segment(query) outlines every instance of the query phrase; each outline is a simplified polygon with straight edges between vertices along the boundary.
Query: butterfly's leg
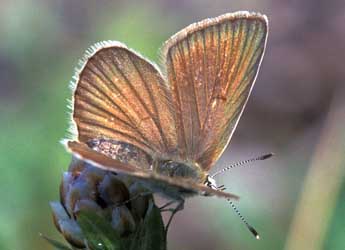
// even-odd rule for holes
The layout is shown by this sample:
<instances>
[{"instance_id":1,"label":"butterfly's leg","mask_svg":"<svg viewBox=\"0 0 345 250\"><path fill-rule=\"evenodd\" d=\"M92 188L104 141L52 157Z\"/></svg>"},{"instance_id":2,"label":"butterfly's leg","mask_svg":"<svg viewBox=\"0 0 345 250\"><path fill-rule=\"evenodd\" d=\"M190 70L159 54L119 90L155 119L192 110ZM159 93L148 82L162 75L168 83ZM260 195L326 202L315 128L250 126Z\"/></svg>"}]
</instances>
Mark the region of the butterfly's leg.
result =
<instances>
[{"instance_id":1,"label":"butterfly's leg","mask_svg":"<svg viewBox=\"0 0 345 250\"><path fill-rule=\"evenodd\" d=\"M174 216L178 211L183 210L184 206L184 202L186 202L182 199L177 201L178 203L176 207L171 211L171 214L167 223L165 230L166 234L167 234L169 227Z\"/></svg>"},{"instance_id":2,"label":"butterfly's leg","mask_svg":"<svg viewBox=\"0 0 345 250\"><path fill-rule=\"evenodd\" d=\"M150 192L141 192L143 193L139 193L135 195L127 200L122 202L119 204L117 205L120 206L125 205L130 202L140 197L147 196L147 195L151 195L154 193Z\"/></svg>"},{"instance_id":3,"label":"butterfly's leg","mask_svg":"<svg viewBox=\"0 0 345 250\"><path fill-rule=\"evenodd\" d=\"M161 211L161 212L170 211L171 211L171 209L167 209L165 208L171 205L176 202L176 200L172 200L168 202L159 208Z\"/></svg>"}]
</instances>

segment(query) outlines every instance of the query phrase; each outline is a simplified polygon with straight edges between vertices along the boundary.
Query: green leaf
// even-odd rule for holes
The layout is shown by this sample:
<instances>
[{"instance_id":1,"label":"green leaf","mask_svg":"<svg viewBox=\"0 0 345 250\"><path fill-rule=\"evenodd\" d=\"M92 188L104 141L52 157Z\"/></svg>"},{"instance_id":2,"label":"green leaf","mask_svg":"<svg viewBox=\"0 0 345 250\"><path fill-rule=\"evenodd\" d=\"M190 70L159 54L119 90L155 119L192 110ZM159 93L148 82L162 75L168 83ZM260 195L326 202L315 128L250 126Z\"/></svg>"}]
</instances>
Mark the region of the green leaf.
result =
<instances>
[{"instance_id":1,"label":"green leaf","mask_svg":"<svg viewBox=\"0 0 345 250\"><path fill-rule=\"evenodd\" d=\"M73 249L60 242L50 238L42 234L39 235L43 238L56 248L56 249L61 250L71 250Z\"/></svg>"},{"instance_id":2,"label":"green leaf","mask_svg":"<svg viewBox=\"0 0 345 250\"><path fill-rule=\"evenodd\" d=\"M159 208L152 202L150 202L149 207L147 212L143 223L139 227L135 235L131 236L131 243L130 250L166 250L166 237L164 225L162 217Z\"/></svg>"},{"instance_id":3,"label":"green leaf","mask_svg":"<svg viewBox=\"0 0 345 250\"><path fill-rule=\"evenodd\" d=\"M98 215L94 213L88 211L88 212L85 211L78 214L78 219L77 219L79 226L80 226L85 237L86 238L88 247L93 250L122 250L120 239L116 232L106 220Z\"/></svg>"}]
</instances>

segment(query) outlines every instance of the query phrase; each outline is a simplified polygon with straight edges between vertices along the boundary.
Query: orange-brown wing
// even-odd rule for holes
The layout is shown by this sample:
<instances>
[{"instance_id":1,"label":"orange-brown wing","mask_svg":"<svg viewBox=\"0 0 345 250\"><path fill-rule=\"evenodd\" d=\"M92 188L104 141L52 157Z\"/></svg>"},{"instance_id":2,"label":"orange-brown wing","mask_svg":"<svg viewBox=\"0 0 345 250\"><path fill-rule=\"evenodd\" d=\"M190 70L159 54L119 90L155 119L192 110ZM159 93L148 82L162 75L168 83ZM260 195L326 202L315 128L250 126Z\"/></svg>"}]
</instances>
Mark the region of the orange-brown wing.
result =
<instances>
[{"instance_id":1,"label":"orange-brown wing","mask_svg":"<svg viewBox=\"0 0 345 250\"><path fill-rule=\"evenodd\" d=\"M107 138L131 144L144 150L150 154L171 152L176 150L176 134L173 113L171 109L170 94L159 70L147 60L118 42L102 42L90 48L81 64L81 69L77 71L73 87L74 91L72 102L73 118L71 131L74 136L73 140L84 142L99 138Z\"/></svg>"},{"instance_id":2,"label":"orange-brown wing","mask_svg":"<svg viewBox=\"0 0 345 250\"><path fill-rule=\"evenodd\" d=\"M228 143L242 113L251 91L261 62L265 47L268 29L268 25L266 16L259 14L244 12L237 12L205 20L191 25L179 32L166 42L163 48L163 57L165 58L166 72L172 93L174 106L176 113L176 126L178 133L179 154L181 158L197 162L205 170L209 170L224 150Z\"/></svg>"},{"instance_id":3,"label":"orange-brown wing","mask_svg":"<svg viewBox=\"0 0 345 250\"><path fill-rule=\"evenodd\" d=\"M142 180L148 183L153 183L159 186L166 188L175 188L179 190L186 190L192 193L203 195L214 195L223 198L230 199L234 199L236 200L240 198L236 195L212 189L201 184L196 183L191 180L179 178L171 178L166 176L160 175L152 171L143 169L139 169L129 164L126 164L118 160L109 157L105 155L90 148L85 144L73 141L69 141L66 145L66 148L79 158L85 161L90 163L95 166L105 170L124 174L129 175ZM164 188L160 191L164 193Z\"/></svg>"}]
</instances>

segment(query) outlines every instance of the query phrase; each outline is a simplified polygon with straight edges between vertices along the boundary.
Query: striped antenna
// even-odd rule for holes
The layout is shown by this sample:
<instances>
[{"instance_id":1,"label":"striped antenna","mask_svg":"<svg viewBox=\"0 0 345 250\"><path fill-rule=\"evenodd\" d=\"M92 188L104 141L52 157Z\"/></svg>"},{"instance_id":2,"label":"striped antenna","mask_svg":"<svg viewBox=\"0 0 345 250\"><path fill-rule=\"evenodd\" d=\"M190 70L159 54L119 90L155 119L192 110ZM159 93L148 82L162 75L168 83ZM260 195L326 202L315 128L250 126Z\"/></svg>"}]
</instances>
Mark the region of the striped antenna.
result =
<instances>
[{"instance_id":1,"label":"striped antenna","mask_svg":"<svg viewBox=\"0 0 345 250\"><path fill-rule=\"evenodd\" d=\"M231 200L228 200L228 202L229 202L231 206L239 217L249 230L254 236L256 239L260 239L260 237L258 233L254 228L254 227L251 226L242 215L234 204Z\"/></svg>"},{"instance_id":2,"label":"striped antenna","mask_svg":"<svg viewBox=\"0 0 345 250\"><path fill-rule=\"evenodd\" d=\"M211 174L211 178L213 178L218 175L231 169L237 167L248 164L249 163L260 160L265 160L273 156L275 154L271 153L268 153L270 154L261 155L261 156L246 160L235 163L220 170L216 172L212 175Z\"/></svg>"}]
</instances>

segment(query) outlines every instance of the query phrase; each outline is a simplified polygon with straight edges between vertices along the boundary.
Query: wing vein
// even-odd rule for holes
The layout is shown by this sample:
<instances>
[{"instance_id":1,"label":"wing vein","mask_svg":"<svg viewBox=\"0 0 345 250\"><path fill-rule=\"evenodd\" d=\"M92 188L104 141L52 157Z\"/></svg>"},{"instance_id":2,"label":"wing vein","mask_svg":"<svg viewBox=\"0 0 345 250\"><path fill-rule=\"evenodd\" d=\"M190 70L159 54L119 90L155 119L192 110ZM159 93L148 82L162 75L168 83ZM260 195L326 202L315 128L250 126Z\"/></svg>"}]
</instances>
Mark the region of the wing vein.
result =
<instances>
[{"instance_id":1,"label":"wing vein","mask_svg":"<svg viewBox=\"0 0 345 250\"><path fill-rule=\"evenodd\" d=\"M249 36L247 35L245 40L244 43L243 48L243 52L240 59L239 65L236 72L235 77L233 82L236 82L240 76L242 74L238 73L240 72L240 69L248 69L249 62L248 65L244 65L244 63L247 59L249 57L250 53L249 53L251 48L253 47L255 43L252 43L253 39L254 39L252 35L250 42L249 43L249 48L248 45L248 40ZM238 82L236 87L241 86L242 81L240 82ZM249 26L247 26L247 33L249 33Z\"/></svg>"},{"instance_id":2,"label":"wing vein","mask_svg":"<svg viewBox=\"0 0 345 250\"><path fill-rule=\"evenodd\" d=\"M103 94L103 96L107 99L117 108L118 108L121 113L128 118L130 122L133 122L132 118L108 95L102 90L99 88L98 88L97 84L94 84L85 79L83 79L87 84L93 87ZM115 86L116 86L114 82L107 76L107 74L97 67L99 66L95 64L92 65L102 74L104 78L103 78L95 71L90 67L88 67L88 70L99 79L102 81L103 81L105 77L105 81L106 80L111 84ZM112 90L108 88L109 84L104 84L105 87L112 92ZM135 123L132 123L132 126L135 126ZM121 92L119 92L122 96Z\"/></svg>"},{"instance_id":3,"label":"wing vein","mask_svg":"<svg viewBox=\"0 0 345 250\"><path fill-rule=\"evenodd\" d=\"M182 114L181 105L181 99L177 86L173 86L172 91L174 91L176 96L176 100L178 103L176 104L178 111L177 109L176 116L180 117L176 119L179 121L181 127L182 137L181 139L179 135L179 142L182 138L184 141L184 149L187 149L187 144L184 127L184 123ZM175 84L177 84L177 76L175 70L174 61L172 58L170 50L168 55L170 59L171 63L171 70L172 76L174 79ZM182 149L179 150L182 151Z\"/></svg>"},{"instance_id":4,"label":"wing vein","mask_svg":"<svg viewBox=\"0 0 345 250\"><path fill-rule=\"evenodd\" d=\"M158 110L157 105L153 96L151 87L147 83L144 78L144 77L138 67L134 61L132 61L134 67L139 75L142 82L145 88L148 93L150 100L151 103L154 110L155 116L152 115L152 119L154 122L160 134L160 136L167 151L168 147L167 137L166 137L160 122L160 116Z\"/></svg>"},{"instance_id":5,"label":"wing vein","mask_svg":"<svg viewBox=\"0 0 345 250\"><path fill-rule=\"evenodd\" d=\"M216 86L216 82L214 82L211 95L210 96L207 102L207 106L206 107L207 109L205 117L204 124L206 124L210 114L211 104L211 102L214 97L215 90ZM205 56L207 52L206 53L206 49L204 46L205 50L204 49ZM203 71L207 72L208 67ZM203 34L205 38L205 33L203 29ZM207 128L203 127L203 131ZM207 81L205 82L208 82L208 78ZM205 47L205 44L204 45Z\"/></svg>"},{"instance_id":6,"label":"wing vein","mask_svg":"<svg viewBox=\"0 0 345 250\"><path fill-rule=\"evenodd\" d=\"M208 67L205 66L207 62L206 57L206 51L205 30L202 30L202 34L203 48L203 70L204 87L206 102L206 108L208 107L209 103L208 97L209 99L208 92L208 78L207 80L208 75L206 71L206 68ZM204 130L204 127L206 123L206 120L205 120L202 126L202 130ZM207 115L207 113L205 117L206 119Z\"/></svg>"},{"instance_id":7,"label":"wing vein","mask_svg":"<svg viewBox=\"0 0 345 250\"><path fill-rule=\"evenodd\" d=\"M128 112L126 112L111 98L99 88L98 88L97 84L93 84L88 81L89 80L83 79L86 83L95 88L107 98L121 113L128 119L131 124L131 127L135 129L138 134L143 138L141 139L148 141L148 139L140 130L136 125L136 124L131 116L129 116ZM99 69L98 65L91 63L103 76L105 78L102 78L97 72L92 69L92 67L88 67L88 70L92 73L98 78L102 81L105 79L106 80L111 84L118 90L118 89L115 83L108 77L106 73ZM110 90L109 88L109 84L105 84L102 86L104 86L112 92L111 88ZM123 96L124 96L121 91L117 91Z\"/></svg>"},{"instance_id":8,"label":"wing vein","mask_svg":"<svg viewBox=\"0 0 345 250\"><path fill-rule=\"evenodd\" d=\"M117 85L113 80L114 79L109 78L106 73L102 72L102 73L106 78L108 81L122 97L128 103L130 103L126 96ZM98 56L100 60L100 62L104 62L103 63L108 66L108 68L110 71L114 76L118 75L109 64L106 60L102 54L99 54ZM97 67L99 66L96 66L98 70L102 70Z\"/></svg>"},{"instance_id":9,"label":"wing vein","mask_svg":"<svg viewBox=\"0 0 345 250\"><path fill-rule=\"evenodd\" d=\"M239 36L236 48L237 53L236 54L236 61L234 60L235 63L237 60L237 64L235 65L234 66L234 71L229 75L227 75L227 80L226 85L224 91L225 94L227 94L229 88L230 89L235 83L235 79L236 81L237 74L240 68L244 53L239 53L240 51L242 38L243 36L243 27L242 22L240 22L239 27ZM247 37L245 37L245 39L244 43L246 43L247 39ZM240 55L238 59L238 54L240 54ZM245 46L244 44L243 46ZM230 76L230 80L229 78Z\"/></svg>"},{"instance_id":10,"label":"wing vein","mask_svg":"<svg viewBox=\"0 0 345 250\"><path fill-rule=\"evenodd\" d=\"M131 90L139 101L141 105L153 121L154 121L154 119L153 115L149 109L147 107L145 103L142 99L140 95L132 84L122 70L121 71L116 63L114 65L116 68L118 70L125 81L130 88ZM162 142L160 140L159 144L162 146ZM158 130L157 124L154 122L155 125Z\"/></svg>"},{"instance_id":11,"label":"wing vein","mask_svg":"<svg viewBox=\"0 0 345 250\"><path fill-rule=\"evenodd\" d=\"M89 118L88 119L80 118L79 120L80 122L90 126L96 126L101 128L112 133L119 134L136 142L139 144L143 145L154 152L155 149L153 148L145 142L140 140L137 139L139 138L134 137L131 135L122 131L112 128L110 128L101 124L97 121ZM89 127L88 130L91 130Z\"/></svg>"},{"instance_id":12,"label":"wing vein","mask_svg":"<svg viewBox=\"0 0 345 250\"><path fill-rule=\"evenodd\" d=\"M83 106L83 109L92 114L96 116L103 117L101 118L108 119L108 118L103 116L102 114L98 113L94 110L91 109L87 107L88 105L94 107L92 108L97 109L102 112L107 114L115 119L120 122L129 127L133 129L135 129L133 126L126 121L122 119L115 114L107 110L97 106L94 104L89 102L83 98L80 98L80 102L82 103L77 104Z\"/></svg>"}]
</instances>

